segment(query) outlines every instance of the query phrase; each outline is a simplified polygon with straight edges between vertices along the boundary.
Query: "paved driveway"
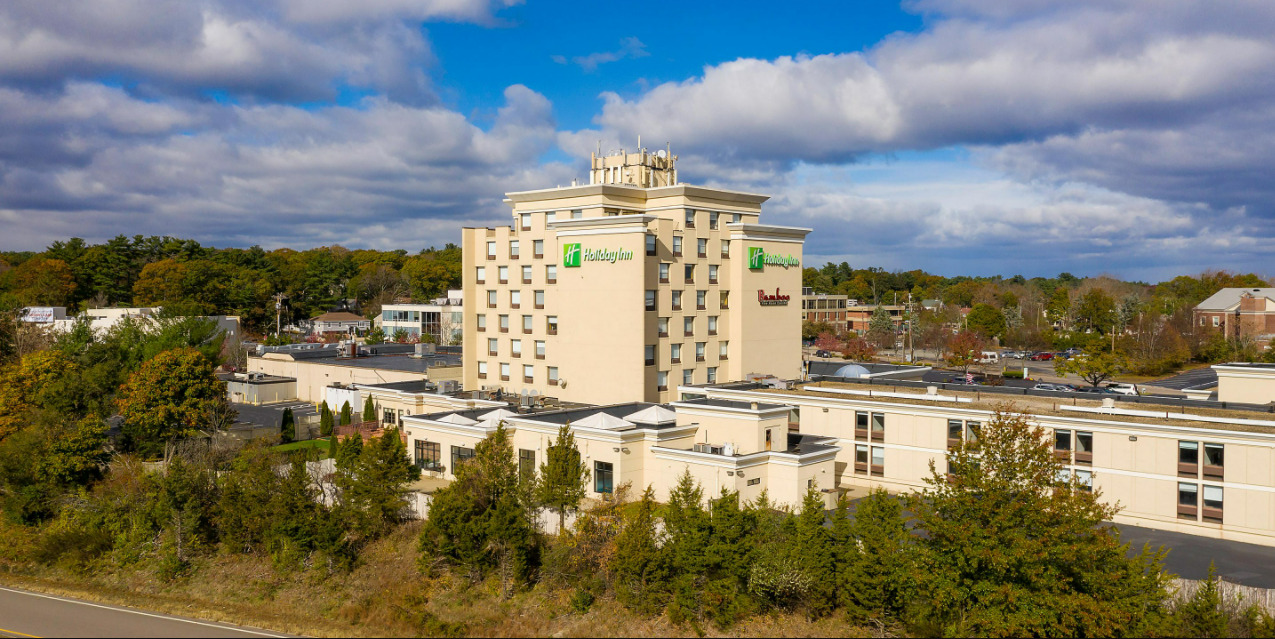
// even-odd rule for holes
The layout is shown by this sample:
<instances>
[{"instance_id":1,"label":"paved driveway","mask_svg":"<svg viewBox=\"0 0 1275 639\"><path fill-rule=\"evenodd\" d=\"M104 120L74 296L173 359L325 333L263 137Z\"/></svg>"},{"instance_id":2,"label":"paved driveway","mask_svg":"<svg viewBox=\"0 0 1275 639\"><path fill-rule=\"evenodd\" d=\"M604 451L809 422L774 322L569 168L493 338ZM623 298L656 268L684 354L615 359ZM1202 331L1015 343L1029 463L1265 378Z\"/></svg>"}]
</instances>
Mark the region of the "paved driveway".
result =
<instances>
[{"instance_id":1,"label":"paved driveway","mask_svg":"<svg viewBox=\"0 0 1275 639\"><path fill-rule=\"evenodd\" d=\"M1216 385L1219 381L1216 372L1210 367L1203 367L1159 380L1155 380L1145 383L1149 385L1178 390L1183 390L1195 388L1205 388Z\"/></svg>"}]
</instances>

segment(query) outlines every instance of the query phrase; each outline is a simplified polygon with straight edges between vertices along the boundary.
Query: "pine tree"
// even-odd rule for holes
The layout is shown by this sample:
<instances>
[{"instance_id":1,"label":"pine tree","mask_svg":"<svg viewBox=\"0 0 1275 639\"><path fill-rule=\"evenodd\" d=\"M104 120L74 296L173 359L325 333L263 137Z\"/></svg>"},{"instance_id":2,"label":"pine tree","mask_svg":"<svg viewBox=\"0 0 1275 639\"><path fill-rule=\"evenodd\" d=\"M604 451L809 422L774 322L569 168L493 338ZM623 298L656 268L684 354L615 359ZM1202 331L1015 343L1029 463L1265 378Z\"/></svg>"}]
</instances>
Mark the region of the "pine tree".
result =
<instances>
[{"instance_id":1,"label":"pine tree","mask_svg":"<svg viewBox=\"0 0 1275 639\"><path fill-rule=\"evenodd\" d=\"M845 576L841 582L854 585L848 591L849 599L845 604L854 616L880 620L892 618L899 619L914 595L913 586L919 579L915 571L915 547L902 513L902 502L882 489L878 489L857 503L854 522L847 526L850 537L845 547L854 555L842 563Z\"/></svg>"},{"instance_id":2,"label":"pine tree","mask_svg":"<svg viewBox=\"0 0 1275 639\"><path fill-rule=\"evenodd\" d=\"M320 436L327 437L333 435L333 414L325 400L320 407Z\"/></svg>"},{"instance_id":3,"label":"pine tree","mask_svg":"<svg viewBox=\"0 0 1275 639\"><path fill-rule=\"evenodd\" d=\"M821 617L830 613L836 605L835 559L829 529L825 526L826 516L822 495L812 487L805 494L801 509L796 518L797 546L797 558L810 585L805 603L812 616Z\"/></svg>"},{"instance_id":4,"label":"pine tree","mask_svg":"<svg viewBox=\"0 0 1275 639\"><path fill-rule=\"evenodd\" d=\"M590 474L586 465L582 460L569 424L560 427L557 438L547 451L545 463L541 465L539 488L537 496L539 502L559 514L559 535L565 530L565 516L568 511L576 509L587 493L587 482Z\"/></svg>"},{"instance_id":5,"label":"pine tree","mask_svg":"<svg viewBox=\"0 0 1275 639\"><path fill-rule=\"evenodd\" d=\"M344 426L352 424L352 410L348 401L344 402L340 412L340 425Z\"/></svg>"},{"instance_id":6,"label":"pine tree","mask_svg":"<svg viewBox=\"0 0 1275 639\"><path fill-rule=\"evenodd\" d=\"M344 442L338 444L335 462L337 469L341 470L350 471L354 469L356 462L362 453L364 448L364 443L360 433L356 433L346 438Z\"/></svg>"},{"instance_id":7,"label":"pine tree","mask_svg":"<svg viewBox=\"0 0 1275 639\"><path fill-rule=\"evenodd\" d=\"M614 570L617 598L627 606L645 612L653 612L660 607L658 592L666 580L665 564L660 551L655 518L656 504L652 488L647 487L638 505L625 520L624 527L615 540L615 553L612 565Z\"/></svg>"},{"instance_id":8,"label":"pine tree","mask_svg":"<svg viewBox=\"0 0 1275 639\"><path fill-rule=\"evenodd\" d=\"M362 418L364 422L372 422L377 421L376 414L376 410L371 396L369 394L364 403Z\"/></svg>"},{"instance_id":9,"label":"pine tree","mask_svg":"<svg viewBox=\"0 0 1275 639\"><path fill-rule=\"evenodd\" d=\"M291 408L285 408L281 418L280 441L285 444L295 440L295 419Z\"/></svg>"},{"instance_id":10,"label":"pine tree","mask_svg":"<svg viewBox=\"0 0 1275 639\"><path fill-rule=\"evenodd\" d=\"M1217 638L1232 636L1228 631L1228 617L1222 609L1222 599L1215 565L1211 562L1207 579L1201 583L1191 598L1179 606L1176 612L1181 628L1181 637Z\"/></svg>"}]
</instances>

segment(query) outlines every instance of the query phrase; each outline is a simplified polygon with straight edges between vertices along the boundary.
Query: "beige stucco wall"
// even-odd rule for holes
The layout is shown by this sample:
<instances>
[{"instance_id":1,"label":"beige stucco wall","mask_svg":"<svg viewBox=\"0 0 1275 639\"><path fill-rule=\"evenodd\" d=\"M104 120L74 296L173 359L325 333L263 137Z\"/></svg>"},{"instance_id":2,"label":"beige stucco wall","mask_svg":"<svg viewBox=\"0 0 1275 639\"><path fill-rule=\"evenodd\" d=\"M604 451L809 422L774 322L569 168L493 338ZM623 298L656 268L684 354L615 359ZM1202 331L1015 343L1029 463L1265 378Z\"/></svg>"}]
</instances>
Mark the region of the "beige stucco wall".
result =
<instances>
[{"instance_id":1,"label":"beige stucco wall","mask_svg":"<svg viewBox=\"0 0 1275 639\"><path fill-rule=\"evenodd\" d=\"M426 379L426 375L418 373L362 367L346 366L331 363L296 360L268 352L264 357L248 357L248 370L252 372L260 372L272 375L295 378L297 382L297 399L314 403L323 401L325 387L335 383L349 384L372 384Z\"/></svg>"},{"instance_id":2,"label":"beige stucco wall","mask_svg":"<svg viewBox=\"0 0 1275 639\"><path fill-rule=\"evenodd\" d=\"M1257 404L1267 404L1275 401L1275 367L1212 366L1218 376L1218 401Z\"/></svg>"}]
</instances>

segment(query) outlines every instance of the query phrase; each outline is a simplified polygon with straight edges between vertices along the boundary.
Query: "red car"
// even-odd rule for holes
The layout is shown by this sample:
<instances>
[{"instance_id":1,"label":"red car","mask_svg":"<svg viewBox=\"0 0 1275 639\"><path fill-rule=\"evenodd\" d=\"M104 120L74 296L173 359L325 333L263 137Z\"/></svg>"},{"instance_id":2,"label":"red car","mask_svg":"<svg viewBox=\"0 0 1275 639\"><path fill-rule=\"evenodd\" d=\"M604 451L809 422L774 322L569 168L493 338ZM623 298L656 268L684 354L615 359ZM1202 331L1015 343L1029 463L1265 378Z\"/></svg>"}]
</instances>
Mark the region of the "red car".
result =
<instances>
[{"instance_id":1,"label":"red car","mask_svg":"<svg viewBox=\"0 0 1275 639\"><path fill-rule=\"evenodd\" d=\"M1054 359L1054 353L1050 352L1040 352L1032 354L1029 358L1029 360L1034 361L1048 361Z\"/></svg>"}]
</instances>

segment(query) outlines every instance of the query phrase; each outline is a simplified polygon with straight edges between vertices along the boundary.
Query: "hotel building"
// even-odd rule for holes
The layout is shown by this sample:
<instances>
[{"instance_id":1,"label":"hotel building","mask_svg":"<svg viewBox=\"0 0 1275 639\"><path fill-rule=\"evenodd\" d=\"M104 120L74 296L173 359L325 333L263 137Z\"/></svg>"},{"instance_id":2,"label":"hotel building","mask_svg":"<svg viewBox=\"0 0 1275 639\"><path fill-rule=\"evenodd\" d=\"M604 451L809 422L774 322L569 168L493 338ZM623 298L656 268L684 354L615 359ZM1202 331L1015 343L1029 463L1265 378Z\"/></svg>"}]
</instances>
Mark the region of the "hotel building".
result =
<instances>
[{"instance_id":1,"label":"hotel building","mask_svg":"<svg viewBox=\"0 0 1275 639\"><path fill-rule=\"evenodd\" d=\"M741 380L755 373L791 378L801 374L801 258L806 229L760 224L762 195L678 183L674 156L644 150L592 157L589 184L506 194L514 222L508 227L463 229L464 346L463 387L542 395L595 404L671 401L678 386Z\"/></svg>"}]
</instances>

